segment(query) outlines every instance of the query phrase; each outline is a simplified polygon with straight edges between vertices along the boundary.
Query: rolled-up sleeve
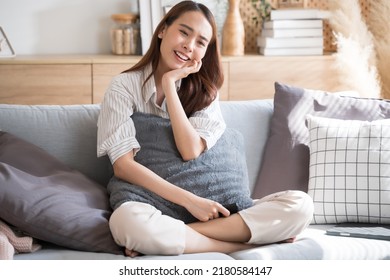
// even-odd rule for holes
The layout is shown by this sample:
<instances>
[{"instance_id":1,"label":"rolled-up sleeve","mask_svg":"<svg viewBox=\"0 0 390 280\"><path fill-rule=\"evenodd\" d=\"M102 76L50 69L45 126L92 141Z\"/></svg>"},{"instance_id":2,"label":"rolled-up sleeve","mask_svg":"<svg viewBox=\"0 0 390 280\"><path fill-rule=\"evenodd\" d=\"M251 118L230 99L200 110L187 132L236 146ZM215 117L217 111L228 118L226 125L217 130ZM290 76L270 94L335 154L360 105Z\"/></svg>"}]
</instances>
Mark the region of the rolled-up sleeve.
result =
<instances>
[{"instance_id":1,"label":"rolled-up sleeve","mask_svg":"<svg viewBox=\"0 0 390 280\"><path fill-rule=\"evenodd\" d=\"M199 134L201 138L205 140L207 148L208 149L212 148L221 136L226 129L226 125L221 112L219 102L219 98L216 98L209 106L193 114L189 119L190 122L195 129Z\"/></svg>"},{"instance_id":2,"label":"rolled-up sleeve","mask_svg":"<svg viewBox=\"0 0 390 280\"><path fill-rule=\"evenodd\" d=\"M133 97L124 90L124 88L118 80L113 80L105 95L101 108L98 120L97 151L98 158L107 154L112 164L121 156L133 150L136 152L139 150L140 146L135 136L136 132L131 116L132 116L134 109L134 102Z\"/></svg>"}]
</instances>

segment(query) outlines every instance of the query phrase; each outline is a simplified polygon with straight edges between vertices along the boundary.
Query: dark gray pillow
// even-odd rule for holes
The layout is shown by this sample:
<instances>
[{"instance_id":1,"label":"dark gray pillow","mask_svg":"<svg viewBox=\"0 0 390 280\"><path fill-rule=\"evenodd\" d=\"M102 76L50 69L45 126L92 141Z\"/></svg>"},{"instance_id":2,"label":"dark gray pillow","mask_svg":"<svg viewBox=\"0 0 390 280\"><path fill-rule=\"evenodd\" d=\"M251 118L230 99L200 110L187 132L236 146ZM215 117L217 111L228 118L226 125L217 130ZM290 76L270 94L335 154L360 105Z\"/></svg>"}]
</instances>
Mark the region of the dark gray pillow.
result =
<instances>
[{"instance_id":1,"label":"dark gray pillow","mask_svg":"<svg viewBox=\"0 0 390 280\"><path fill-rule=\"evenodd\" d=\"M122 254L122 249L115 244L108 226L108 222L111 212L108 200L108 196L105 188L91 180L78 171L69 168L40 148L9 133L0 131L0 218L34 238L76 250Z\"/></svg>"},{"instance_id":2,"label":"dark gray pillow","mask_svg":"<svg viewBox=\"0 0 390 280\"><path fill-rule=\"evenodd\" d=\"M194 160L184 162L181 157L176 147L173 136L172 128L169 120L157 116L140 113L136 113L132 116L137 132L137 139L142 147L135 157L136 161L140 163L175 185L201 196L219 202L224 205L229 204L235 204L239 210L252 206L248 184L248 178L243 137L238 131L228 128L214 146ZM110 199L111 205L115 209L125 201L135 201L148 203L154 206L165 214L188 223L196 221L194 217L184 208L165 200L151 192L113 177L108 186L109 191L111 195Z\"/></svg>"},{"instance_id":3,"label":"dark gray pillow","mask_svg":"<svg viewBox=\"0 0 390 280\"><path fill-rule=\"evenodd\" d=\"M269 137L266 144L262 164L254 191L253 198L260 198L268 194L289 189L297 189L307 192L308 188L309 170L309 149L308 145L309 135L305 120L308 114L315 116L335 118L340 119L363 120L371 121L379 119L390 118L390 103L385 100L350 97L322 91L312 90L290 86L275 82L274 111L273 116L271 120Z\"/></svg>"}]
</instances>

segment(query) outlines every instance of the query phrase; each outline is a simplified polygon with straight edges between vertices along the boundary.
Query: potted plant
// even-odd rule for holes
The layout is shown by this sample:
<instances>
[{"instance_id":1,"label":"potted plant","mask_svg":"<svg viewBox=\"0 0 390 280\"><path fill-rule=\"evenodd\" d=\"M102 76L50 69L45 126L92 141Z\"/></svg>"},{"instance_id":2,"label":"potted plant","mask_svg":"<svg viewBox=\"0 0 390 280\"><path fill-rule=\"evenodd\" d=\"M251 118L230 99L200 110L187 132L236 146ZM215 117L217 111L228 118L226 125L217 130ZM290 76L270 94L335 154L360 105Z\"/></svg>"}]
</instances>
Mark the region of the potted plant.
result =
<instances>
[{"instance_id":1,"label":"potted plant","mask_svg":"<svg viewBox=\"0 0 390 280\"><path fill-rule=\"evenodd\" d=\"M251 18L255 21L256 25L258 25L260 21L262 23L270 19L270 15L271 11L273 8L271 4L266 0L251 0L251 3L253 7L256 11L258 15L258 16Z\"/></svg>"}]
</instances>

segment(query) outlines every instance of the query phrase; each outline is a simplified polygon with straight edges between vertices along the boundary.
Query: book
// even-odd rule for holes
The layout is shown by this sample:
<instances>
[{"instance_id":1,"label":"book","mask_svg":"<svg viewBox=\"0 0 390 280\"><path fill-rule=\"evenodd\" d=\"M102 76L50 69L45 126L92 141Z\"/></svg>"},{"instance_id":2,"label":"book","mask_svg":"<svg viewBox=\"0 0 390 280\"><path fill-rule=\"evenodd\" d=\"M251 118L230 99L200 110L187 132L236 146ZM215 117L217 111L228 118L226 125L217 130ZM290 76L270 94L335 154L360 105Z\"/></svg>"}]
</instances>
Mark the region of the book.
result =
<instances>
[{"instance_id":1,"label":"book","mask_svg":"<svg viewBox=\"0 0 390 280\"><path fill-rule=\"evenodd\" d=\"M323 55L323 47L297 48L264 48L260 47L259 49L259 53L265 56L289 56L302 55L300 56L309 55Z\"/></svg>"},{"instance_id":2,"label":"book","mask_svg":"<svg viewBox=\"0 0 390 280\"><path fill-rule=\"evenodd\" d=\"M321 28L298 28L294 29L262 29L261 34L263 37L280 38L302 37L318 37L323 36L323 29Z\"/></svg>"},{"instance_id":3,"label":"book","mask_svg":"<svg viewBox=\"0 0 390 280\"><path fill-rule=\"evenodd\" d=\"M297 19L320 19L329 18L331 12L327 11L318 9L278 9L276 10L271 10L270 15L270 20L278 20Z\"/></svg>"},{"instance_id":4,"label":"book","mask_svg":"<svg viewBox=\"0 0 390 280\"><path fill-rule=\"evenodd\" d=\"M322 36L316 37L306 37L298 38L300 37L292 38L272 38L268 37L258 36L257 39L257 45L258 47L277 48L283 48L306 47L323 47L323 38Z\"/></svg>"},{"instance_id":5,"label":"book","mask_svg":"<svg viewBox=\"0 0 390 280\"><path fill-rule=\"evenodd\" d=\"M279 20L265 21L263 25L264 30L265 29L274 29L278 28L282 29L286 29L307 28L323 28L323 20L321 19L303 19L301 20Z\"/></svg>"}]
</instances>

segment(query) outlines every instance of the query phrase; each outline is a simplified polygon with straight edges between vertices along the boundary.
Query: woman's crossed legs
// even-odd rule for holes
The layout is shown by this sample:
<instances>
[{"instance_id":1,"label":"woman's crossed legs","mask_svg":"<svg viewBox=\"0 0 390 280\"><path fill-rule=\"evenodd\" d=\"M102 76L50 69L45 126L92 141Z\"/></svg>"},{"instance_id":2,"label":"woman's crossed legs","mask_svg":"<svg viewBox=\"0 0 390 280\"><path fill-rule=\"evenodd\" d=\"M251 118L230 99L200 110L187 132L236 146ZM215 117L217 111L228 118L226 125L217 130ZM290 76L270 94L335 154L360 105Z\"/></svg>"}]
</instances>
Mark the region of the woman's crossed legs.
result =
<instances>
[{"instance_id":1,"label":"woman's crossed legs","mask_svg":"<svg viewBox=\"0 0 390 280\"><path fill-rule=\"evenodd\" d=\"M138 252L145 254L175 255L185 253L219 252L224 253L230 253L255 247L261 245L283 241L290 241L307 227L311 220L313 212L312 200L306 193L298 191L286 191L272 194L254 202L253 206L229 217L214 219L207 222L198 222L186 225L182 222L165 215L151 205L135 202L126 202L114 211L110 219L110 227L115 241L126 248L126 254L133 257L138 255Z\"/></svg>"}]
</instances>

